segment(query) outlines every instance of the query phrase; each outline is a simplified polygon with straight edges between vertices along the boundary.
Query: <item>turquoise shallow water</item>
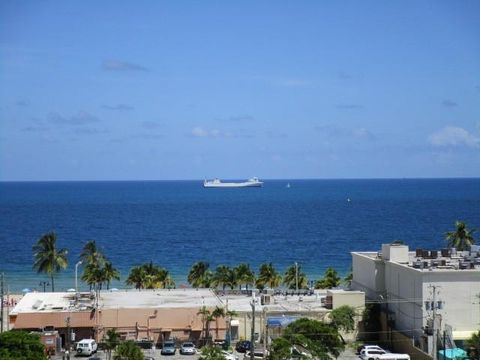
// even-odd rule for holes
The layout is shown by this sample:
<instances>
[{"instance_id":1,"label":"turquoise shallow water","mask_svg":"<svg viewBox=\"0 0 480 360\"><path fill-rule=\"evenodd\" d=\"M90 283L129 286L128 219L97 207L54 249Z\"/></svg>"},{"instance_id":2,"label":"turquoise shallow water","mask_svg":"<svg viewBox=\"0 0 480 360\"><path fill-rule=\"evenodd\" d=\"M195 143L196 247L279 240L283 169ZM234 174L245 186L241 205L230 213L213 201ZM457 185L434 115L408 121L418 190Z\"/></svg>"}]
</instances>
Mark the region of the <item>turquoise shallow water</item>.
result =
<instances>
[{"instance_id":1,"label":"turquoise shallow water","mask_svg":"<svg viewBox=\"0 0 480 360\"><path fill-rule=\"evenodd\" d=\"M344 273L350 269L350 250L378 250L382 243L400 239L412 247L437 248L444 246L444 233L452 228L456 219L464 220L473 227L480 228L480 179L399 179L394 180L267 180L262 189L204 189L201 181L97 182L46 182L0 183L0 271L5 272L11 291L18 291L25 287L40 289L39 283L46 277L32 272L32 246L43 233L54 229L57 233L59 246L69 248L70 267L58 276L58 289L71 288L74 283L74 266L85 240L94 239L125 277L130 267L151 260L167 268L179 284L186 283L186 275L194 261L206 260L214 267L219 264L235 265L247 261L255 270L263 262L273 262L282 273L287 266L298 261L311 280L320 277L327 267L332 266Z\"/></svg>"}]
</instances>

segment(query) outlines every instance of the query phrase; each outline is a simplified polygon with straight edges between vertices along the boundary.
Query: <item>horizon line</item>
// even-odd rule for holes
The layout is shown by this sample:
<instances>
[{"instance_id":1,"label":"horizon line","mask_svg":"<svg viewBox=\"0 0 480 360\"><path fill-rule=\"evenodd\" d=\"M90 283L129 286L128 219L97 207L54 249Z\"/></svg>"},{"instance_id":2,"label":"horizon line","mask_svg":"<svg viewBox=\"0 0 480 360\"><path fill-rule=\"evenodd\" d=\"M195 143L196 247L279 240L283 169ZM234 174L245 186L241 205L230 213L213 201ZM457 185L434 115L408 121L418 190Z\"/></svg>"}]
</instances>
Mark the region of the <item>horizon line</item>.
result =
<instances>
[{"instance_id":1,"label":"horizon line","mask_svg":"<svg viewBox=\"0 0 480 360\"><path fill-rule=\"evenodd\" d=\"M417 177L332 177L318 178L314 177L294 178L286 177L288 178L262 178L263 181L296 181L315 180L319 181L338 180L463 180L461 179L471 180L480 179L480 176L464 176L436 177L421 176ZM60 182L101 182L183 182L204 181L206 178L201 179L197 178L188 178L186 179L83 179L79 180L67 179L26 180L0 180L0 183L42 183L50 182L48 183ZM222 178L222 180L240 180L243 178Z\"/></svg>"}]
</instances>

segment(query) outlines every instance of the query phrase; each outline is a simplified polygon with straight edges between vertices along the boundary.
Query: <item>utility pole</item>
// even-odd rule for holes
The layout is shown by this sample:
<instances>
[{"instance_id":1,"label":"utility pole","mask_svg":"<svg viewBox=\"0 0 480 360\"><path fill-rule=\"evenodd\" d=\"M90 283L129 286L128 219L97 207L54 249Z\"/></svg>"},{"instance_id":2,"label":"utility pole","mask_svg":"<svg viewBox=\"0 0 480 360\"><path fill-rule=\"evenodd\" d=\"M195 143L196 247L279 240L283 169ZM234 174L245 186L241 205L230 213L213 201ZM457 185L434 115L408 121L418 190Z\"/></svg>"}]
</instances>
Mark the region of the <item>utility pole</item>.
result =
<instances>
[{"instance_id":1,"label":"utility pole","mask_svg":"<svg viewBox=\"0 0 480 360\"><path fill-rule=\"evenodd\" d=\"M65 349L69 351L70 349L70 339L71 335L70 330L70 318L69 316L65 318L67 330L66 339Z\"/></svg>"},{"instance_id":2,"label":"utility pole","mask_svg":"<svg viewBox=\"0 0 480 360\"><path fill-rule=\"evenodd\" d=\"M433 360L437 360L437 337L436 318L436 287L437 286L433 285L433 347L432 345L433 351Z\"/></svg>"},{"instance_id":3,"label":"utility pole","mask_svg":"<svg viewBox=\"0 0 480 360\"><path fill-rule=\"evenodd\" d=\"M250 360L254 360L255 342L255 292L252 292L252 299L251 303L252 311L252 315L251 334L251 339L250 356Z\"/></svg>"},{"instance_id":4,"label":"utility pole","mask_svg":"<svg viewBox=\"0 0 480 360\"><path fill-rule=\"evenodd\" d=\"M437 286L435 285L431 285L432 290L432 304L431 304L433 316L433 342L432 347L433 355L432 353L433 360L437 360L438 356L437 351L437 342L438 340L437 335L438 337L437 331L438 333L437 324L437 311L439 304L438 304L436 299L437 291Z\"/></svg>"},{"instance_id":5,"label":"utility pole","mask_svg":"<svg viewBox=\"0 0 480 360\"><path fill-rule=\"evenodd\" d=\"M3 325L4 321L4 275L3 273L1 274L0 285L1 300L0 311L0 333L3 333L4 327Z\"/></svg>"}]
</instances>

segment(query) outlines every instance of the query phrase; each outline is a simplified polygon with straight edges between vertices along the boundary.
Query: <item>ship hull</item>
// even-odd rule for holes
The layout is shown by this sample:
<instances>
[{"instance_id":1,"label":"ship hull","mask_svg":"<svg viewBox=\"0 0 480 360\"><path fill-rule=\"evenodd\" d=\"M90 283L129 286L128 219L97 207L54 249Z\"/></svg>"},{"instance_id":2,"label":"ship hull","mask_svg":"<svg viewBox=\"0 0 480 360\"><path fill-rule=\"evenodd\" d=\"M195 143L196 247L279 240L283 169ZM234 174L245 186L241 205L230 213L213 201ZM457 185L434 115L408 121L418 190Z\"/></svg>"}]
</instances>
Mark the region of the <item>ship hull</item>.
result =
<instances>
[{"instance_id":1,"label":"ship hull","mask_svg":"<svg viewBox=\"0 0 480 360\"><path fill-rule=\"evenodd\" d=\"M235 188L256 187L261 187L263 186L263 182L252 182L232 183L210 183L206 182L203 186L206 188Z\"/></svg>"}]
</instances>

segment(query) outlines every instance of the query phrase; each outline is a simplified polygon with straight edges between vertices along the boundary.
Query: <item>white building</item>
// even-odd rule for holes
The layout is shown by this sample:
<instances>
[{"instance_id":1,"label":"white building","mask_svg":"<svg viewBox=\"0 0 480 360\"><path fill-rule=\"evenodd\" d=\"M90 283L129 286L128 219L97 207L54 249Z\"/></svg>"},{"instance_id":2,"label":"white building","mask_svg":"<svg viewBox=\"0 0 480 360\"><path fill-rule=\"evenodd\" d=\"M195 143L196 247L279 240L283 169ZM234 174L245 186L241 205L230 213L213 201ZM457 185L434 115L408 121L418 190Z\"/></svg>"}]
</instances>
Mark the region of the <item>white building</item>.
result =
<instances>
[{"instance_id":1,"label":"white building","mask_svg":"<svg viewBox=\"0 0 480 360\"><path fill-rule=\"evenodd\" d=\"M435 347L443 346L443 338L448 347L452 338L458 342L467 339L480 328L480 251L473 245L470 252L457 252L453 249L443 249L439 251L429 251L418 249L411 253L407 245L387 244L382 246L381 252L352 252L353 279L352 288L365 291L368 300L380 302L387 317L387 325L413 340L416 346L433 355ZM437 320L433 322L434 315Z\"/></svg>"}]
</instances>

